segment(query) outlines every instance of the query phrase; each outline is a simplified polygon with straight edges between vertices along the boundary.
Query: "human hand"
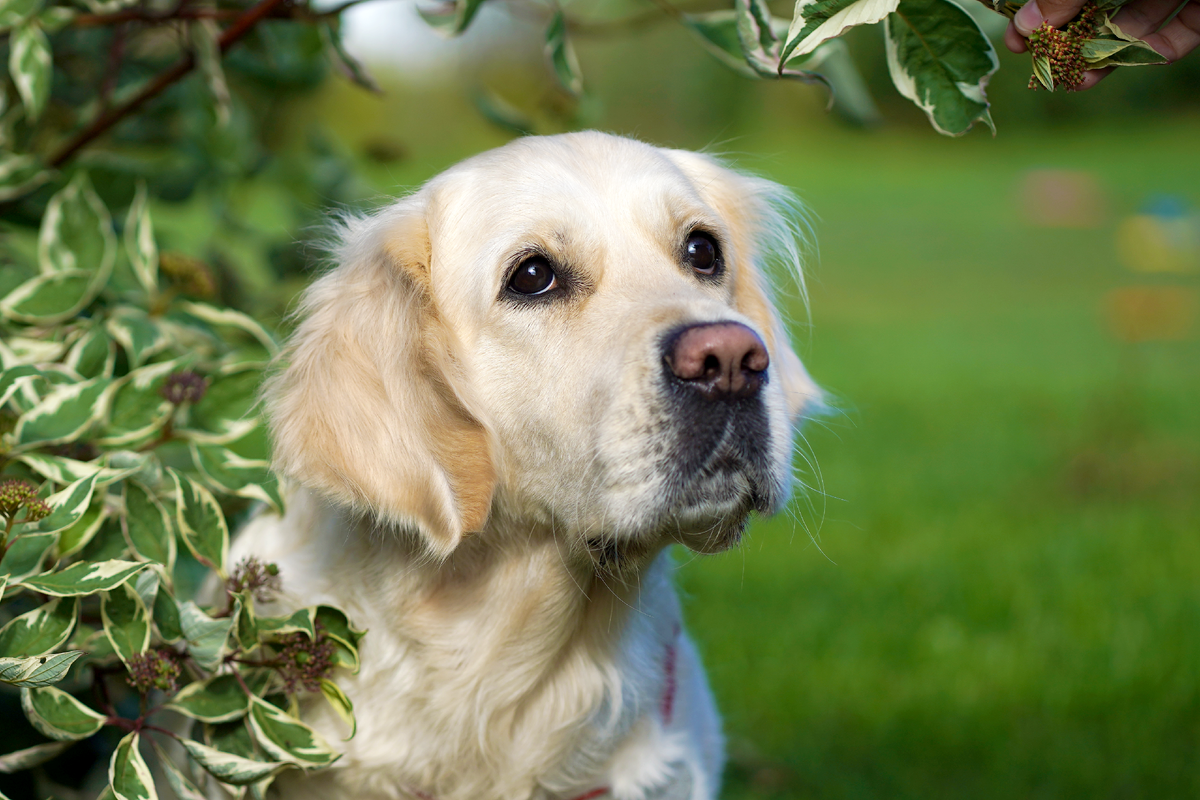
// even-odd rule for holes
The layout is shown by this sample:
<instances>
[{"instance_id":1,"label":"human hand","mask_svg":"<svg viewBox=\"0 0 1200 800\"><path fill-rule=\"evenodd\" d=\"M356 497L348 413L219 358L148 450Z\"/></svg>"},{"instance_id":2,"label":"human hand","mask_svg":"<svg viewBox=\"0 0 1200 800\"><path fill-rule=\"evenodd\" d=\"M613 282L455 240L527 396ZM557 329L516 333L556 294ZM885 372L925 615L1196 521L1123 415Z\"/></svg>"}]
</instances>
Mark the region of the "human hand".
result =
<instances>
[{"instance_id":1,"label":"human hand","mask_svg":"<svg viewBox=\"0 0 1200 800\"><path fill-rule=\"evenodd\" d=\"M1180 6L1180 0L1134 0L1114 14L1113 21L1125 32L1143 40L1169 62L1178 60L1200 45L1200 0L1188 0L1168 24L1162 25ZM1033 31L1045 21L1055 27L1060 27L1077 15L1086 0L1029 0L1017 12L1005 33L1005 44L1012 52L1021 53L1029 49L1026 40ZM1114 67L1084 72L1083 82L1075 90L1082 91L1092 87L1106 76Z\"/></svg>"}]
</instances>

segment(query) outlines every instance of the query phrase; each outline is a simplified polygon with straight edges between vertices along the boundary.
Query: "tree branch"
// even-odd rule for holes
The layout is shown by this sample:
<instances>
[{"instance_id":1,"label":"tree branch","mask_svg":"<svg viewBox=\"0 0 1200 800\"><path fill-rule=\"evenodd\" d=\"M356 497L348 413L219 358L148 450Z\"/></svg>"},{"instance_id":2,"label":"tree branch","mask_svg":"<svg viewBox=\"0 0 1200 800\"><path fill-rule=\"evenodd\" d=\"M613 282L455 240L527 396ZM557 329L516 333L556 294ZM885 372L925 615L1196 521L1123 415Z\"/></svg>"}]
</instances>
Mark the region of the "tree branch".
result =
<instances>
[{"instance_id":1,"label":"tree branch","mask_svg":"<svg viewBox=\"0 0 1200 800\"><path fill-rule=\"evenodd\" d=\"M123 104L103 112L89 125L72 139L47 163L57 169L73 157L84 147L105 133L116 124L186 75L196 66L194 54L188 53L173 65L157 76L138 93ZM252 30L254 26L292 0L261 0L257 4L242 14L223 32L218 41L219 47L222 54Z\"/></svg>"}]
</instances>

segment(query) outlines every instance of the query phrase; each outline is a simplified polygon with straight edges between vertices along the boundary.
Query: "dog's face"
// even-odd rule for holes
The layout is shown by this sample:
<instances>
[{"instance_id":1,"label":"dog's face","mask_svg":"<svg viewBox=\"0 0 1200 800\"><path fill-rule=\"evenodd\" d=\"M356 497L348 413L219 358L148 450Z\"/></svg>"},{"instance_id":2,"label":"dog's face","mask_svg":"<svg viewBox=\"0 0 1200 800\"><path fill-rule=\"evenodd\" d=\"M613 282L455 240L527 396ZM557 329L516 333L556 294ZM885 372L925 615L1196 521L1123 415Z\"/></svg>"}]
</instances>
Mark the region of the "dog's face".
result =
<instances>
[{"instance_id":1,"label":"dog's face","mask_svg":"<svg viewBox=\"0 0 1200 800\"><path fill-rule=\"evenodd\" d=\"M791 350L767 293L761 267L769 240L786 234L789 222L775 209L772 184L734 174L707 158L595 133L521 140L460 164L386 211L346 225L335 268L309 290L284 368L266 390L279 469L333 499L422 531L436 552L449 552L464 534L482 529L490 515L554 526L556 533L593 548L652 546L668 537L707 552L732 545L751 510L772 513L788 498L793 423L818 393Z\"/></svg>"}]
</instances>

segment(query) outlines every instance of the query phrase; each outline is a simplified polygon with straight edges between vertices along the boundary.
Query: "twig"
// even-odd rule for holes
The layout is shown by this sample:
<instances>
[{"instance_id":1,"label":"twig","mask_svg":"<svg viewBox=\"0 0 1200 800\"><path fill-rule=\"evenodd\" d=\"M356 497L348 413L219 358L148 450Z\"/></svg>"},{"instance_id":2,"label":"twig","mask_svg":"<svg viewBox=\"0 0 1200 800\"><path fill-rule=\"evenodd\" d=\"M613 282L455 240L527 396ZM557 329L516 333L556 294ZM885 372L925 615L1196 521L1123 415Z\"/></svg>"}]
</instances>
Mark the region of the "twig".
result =
<instances>
[{"instance_id":1,"label":"twig","mask_svg":"<svg viewBox=\"0 0 1200 800\"><path fill-rule=\"evenodd\" d=\"M117 123L186 75L196 66L194 54L189 53L156 77L138 93L123 104L102 113L88 126L65 145L49 162L50 167L60 167L84 147L102 135ZM218 41L219 48L222 54L252 30L255 25L290 0L260 0L260 2L241 15L223 32Z\"/></svg>"}]
</instances>

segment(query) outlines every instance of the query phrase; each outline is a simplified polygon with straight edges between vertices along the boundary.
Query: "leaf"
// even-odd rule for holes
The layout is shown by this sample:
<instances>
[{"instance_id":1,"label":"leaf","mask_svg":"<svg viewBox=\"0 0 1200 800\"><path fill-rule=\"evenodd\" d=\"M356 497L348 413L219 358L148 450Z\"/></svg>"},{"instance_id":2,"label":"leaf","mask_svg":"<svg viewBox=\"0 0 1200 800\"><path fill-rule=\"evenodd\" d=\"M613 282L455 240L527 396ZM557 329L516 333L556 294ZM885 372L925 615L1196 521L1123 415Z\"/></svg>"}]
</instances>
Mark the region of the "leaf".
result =
<instances>
[{"instance_id":1,"label":"leaf","mask_svg":"<svg viewBox=\"0 0 1200 800\"><path fill-rule=\"evenodd\" d=\"M82 271L71 271L36 276L16 287L0 301L0 314L19 322L48 325L55 324L74 316L92 301L101 288L94 274Z\"/></svg>"},{"instance_id":2,"label":"leaf","mask_svg":"<svg viewBox=\"0 0 1200 800\"><path fill-rule=\"evenodd\" d=\"M24 383L30 382L43 376L42 371L31 365L17 365L3 371L0 375L0 407L7 403L10 398L17 393Z\"/></svg>"},{"instance_id":3,"label":"leaf","mask_svg":"<svg viewBox=\"0 0 1200 800\"><path fill-rule=\"evenodd\" d=\"M17 199L33 191L50 180L52 173L38 156L29 154L1 153L0 158L0 203ZM4 12L0 11L0 17Z\"/></svg>"},{"instance_id":4,"label":"leaf","mask_svg":"<svg viewBox=\"0 0 1200 800\"><path fill-rule=\"evenodd\" d=\"M1116 38L1100 38L1084 40L1081 44L1081 54L1090 69L1101 69L1110 66L1132 66L1164 64L1169 61L1144 41L1129 35L1109 19L1105 19L1100 29Z\"/></svg>"},{"instance_id":5,"label":"leaf","mask_svg":"<svg viewBox=\"0 0 1200 800\"><path fill-rule=\"evenodd\" d=\"M106 717L92 710L70 695L53 687L22 689L21 696L22 707L31 724L40 732L50 738L61 741L84 739L96 733L105 723Z\"/></svg>"},{"instance_id":6,"label":"leaf","mask_svg":"<svg viewBox=\"0 0 1200 800\"><path fill-rule=\"evenodd\" d=\"M42 0L0 0L0 29L15 27L38 12L42 6Z\"/></svg>"},{"instance_id":7,"label":"leaf","mask_svg":"<svg viewBox=\"0 0 1200 800\"><path fill-rule=\"evenodd\" d=\"M155 597L153 607L153 620L160 637L168 643L174 643L184 638L178 604L176 600L165 587L160 586Z\"/></svg>"},{"instance_id":8,"label":"leaf","mask_svg":"<svg viewBox=\"0 0 1200 800\"><path fill-rule=\"evenodd\" d=\"M138 732L131 732L121 739L112 755L109 768L110 787L118 800L157 800L157 795L152 774L138 749L139 737Z\"/></svg>"},{"instance_id":9,"label":"leaf","mask_svg":"<svg viewBox=\"0 0 1200 800\"><path fill-rule=\"evenodd\" d=\"M152 609L155 603L161 579L160 574L156 571L152 569L143 572L139 574L134 582L134 588L143 603L148 609Z\"/></svg>"},{"instance_id":10,"label":"leaf","mask_svg":"<svg viewBox=\"0 0 1200 800\"><path fill-rule=\"evenodd\" d=\"M201 682L192 683L181 690L166 706L191 718L210 723L221 723L239 719L245 716L249 707L249 698L234 674L222 674Z\"/></svg>"},{"instance_id":11,"label":"leaf","mask_svg":"<svg viewBox=\"0 0 1200 800\"><path fill-rule=\"evenodd\" d=\"M449 0L440 3L432 8L425 8L418 5L418 12L425 21L438 32L448 36L455 36L465 31L477 13L482 4L483 0Z\"/></svg>"},{"instance_id":12,"label":"leaf","mask_svg":"<svg viewBox=\"0 0 1200 800\"><path fill-rule=\"evenodd\" d=\"M93 475L98 475L95 486L99 488L136 472L136 469L120 469L104 467L101 463L80 461L61 456L54 456L36 452L20 454L15 459L25 464L38 474L58 484L71 484Z\"/></svg>"},{"instance_id":13,"label":"leaf","mask_svg":"<svg viewBox=\"0 0 1200 800\"><path fill-rule=\"evenodd\" d=\"M141 558L164 565L168 573L173 573L176 555L176 545L168 511L148 489L136 481L127 481L124 485L125 514L122 519L123 531L135 553Z\"/></svg>"},{"instance_id":14,"label":"leaf","mask_svg":"<svg viewBox=\"0 0 1200 800\"><path fill-rule=\"evenodd\" d=\"M203 669L212 670L218 666L228 651L228 641L234 624L240 611L240 601L236 600L229 616L215 619L207 615L193 601L187 601L179 606L179 618L181 630L191 656Z\"/></svg>"},{"instance_id":15,"label":"leaf","mask_svg":"<svg viewBox=\"0 0 1200 800\"><path fill-rule=\"evenodd\" d=\"M196 787L192 782L157 743L155 743L155 750L159 758L159 762L166 776L168 784L178 800L210 800L209 796Z\"/></svg>"},{"instance_id":16,"label":"leaf","mask_svg":"<svg viewBox=\"0 0 1200 800\"><path fill-rule=\"evenodd\" d=\"M222 65L219 41L221 30L214 19L200 19L192 22L189 28L194 54L201 73L204 77L212 98L218 126L223 127L227 126L230 118L231 100Z\"/></svg>"},{"instance_id":17,"label":"leaf","mask_svg":"<svg viewBox=\"0 0 1200 800\"><path fill-rule=\"evenodd\" d=\"M276 774L293 765L282 762L260 762L209 747L192 740L180 738L179 742L191 758L212 775L224 783L239 786L250 784Z\"/></svg>"},{"instance_id":18,"label":"leaf","mask_svg":"<svg viewBox=\"0 0 1200 800\"><path fill-rule=\"evenodd\" d=\"M178 371L186 362L184 358L148 365L134 370L118 381L115 387L108 421L96 443L109 446L128 445L146 441L162 428L171 417L174 406L159 393L171 373Z\"/></svg>"},{"instance_id":19,"label":"leaf","mask_svg":"<svg viewBox=\"0 0 1200 800\"><path fill-rule=\"evenodd\" d=\"M100 472L79 479L47 498L45 502L52 508L49 515L35 523L28 529L28 533L47 534L65 530L80 520L90 507L95 487L99 483Z\"/></svg>"},{"instance_id":20,"label":"leaf","mask_svg":"<svg viewBox=\"0 0 1200 800\"><path fill-rule=\"evenodd\" d=\"M991 44L972 17L950 0L901 0L898 9L887 17L885 24L885 40L889 71L898 90L926 113L935 129L944 134L957 136L965 133L979 120L994 130L984 89L999 63Z\"/></svg>"},{"instance_id":21,"label":"leaf","mask_svg":"<svg viewBox=\"0 0 1200 800\"><path fill-rule=\"evenodd\" d=\"M335 654L335 663L357 674L360 667L360 658L357 645L366 632L352 627L344 612L331 606L321 605L316 608L316 620L323 626L326 635L339 646Z\"/></svg>"},{"instance_id":22,"label":"leaf","mask_svg":"<svg viewBox=\"0 0 1200 800\"><path fill-rule=\"evenodd\" d=\"M109 212L93 188L86 173L80 171L70 183L51 198L42 219L38 240L38 262L43 275L80 270L107 278L114 264L117 252L117 242Z\"/></svg>"},{"instance_id":23,"label":"leaf","mask_svg":"<svg viewBox=\"0 0 1200 800\"><path fill-rule=\"evenodd\" d=\"M553 16L545 34L545 57L560 86L572 96L579 97L583 89L582 77L577 57L567 35L565 17L560 9Z\"/></svg>"},{"instance_id":24,"label":"leaf","mask_svg":"<svg viewBox=\"0 0 1200 800\"><path fill-rule=\"evenodd\" d=\"M90 428L101 421L107 413L109 398L107 391L112 382L109 378L96 378L89 380L57 387L36 405L20 417L13 432L15 440L22 446L36 444L43 446L71 441L80 437Z\"/></svg>"},{"instance_id":25,"label":"leaf","mask_svg":"<svg viewBox=\"0 0 1200 800\"><path fill-rule=\"evenodd\" d=\"M155 240L149 206L147 189L144 181L139 181L127 215L125 230L125 243L126 251L136 278L146 292L152 297L158 296L158 286L159 255Z\"/></svg>"},{"instance_id":26,"label":"leaf","mask_svg":"<svg viewBox=\"0 0 1200 800\"><path fill-rule=\"evenodd\" d=\"M1042 86L1044 88L1049 91L1054 91L1054 83L1052 67L1048 57L1044 56L1038 57L1035 56L1032 61L1032 68L1033 74Z\"/></svg>"},{"instance_id":27,"label":"leaf","mask_svg":"<svg viewBox=\"0 0 1200 800\"><path fill-rule=\"evenodd\" d=\"M84 378L111 377L115 361L115 348L107 335L99 325L84 333L70 349L64 363Z\"/></svg>"},{"instance_id":28,"label":"leaf","mask_svg":"<svg viewBox=\"0 0 1200 800\"><path fill-rule=\"evenodd\" d=\"M273 335L262 325L247 315L232 309L222 309L203 303L186 301L178 304L178 308L187 314L217 327L231 327L242 330L252 336L267 349L271 356L278 355L279 346Z\"/></svg>"},{"instance_id":29,"label":"leaf","mask_svg":"<svg viewBox=\"0 0 1200 800\"><path fill-rule=\"evenodd\" d=\"M60 597L88 595L103 591L109 591L123 583L136 574L149 566L149 564L117 560L109 560L101 562L78 562L62 570L35 578L28 578L21 581L20 585L41 593Z\"/></svg>"},{"instance_id":30,"label":"leaf","mask_svg":"<svg viewBox=\"0 0 1200 800\"><path fill-rule=\"evenodd\" d=\"M49 97L53 70L52 58L49 40L37 22L31 20L23 23L13 31L10 40L9 71L23 103L29 121L34 123L41 114Z\"/></svg>"},{"instance_id":31,"label":"leaf","mask_svg":"<svg viewBox=\"0 0 1200 800\"><path fill-rule=\"evenodd\" d=\"M694 14L683 14L681 18L685 26L700 39L706 50L720 61L744 76L753 78L759 76L758 72L750 68L744 55L738 33L738 12L730 8L716 11Z\"/></svg>"},{"instance_id":32,"label":"leaf","mask_svg":"<svg viewBox=\"0 0 1200 800\"><path fill-rule=\"evenodd\" d=\"M353 711L353 704L345 693L332 681L323 677L319 682L322 694L330 704L338 715L350 728L350 733L343 741L353 738L356 733L356 721Z\"/></svg>"},{"instance_id":33,"label":"leaf","mask_svg":"<svg viewBox=\"0 0 1200 800\"><path fill-rule=\"evenodd\" d=\"M24 658L0 658L0 681L18 688L46 687L62 680L74 662L84 655L83 651L76 651Z\"/></svg>"},{"instance_id":34,"label":"leaf","mask_svg":"<svg viewBox=\"0 0 1200 800\"><path fill-rule=\"evenodd\" d=\"M91 541L107 519L108 513L107 506L102 496L97 496L81 517L72 525L60 533L58 541L58 558L65 558L78 552Z\"/></svg>"},{"instance_id":35,"label":"leaf","mask_svg":"<svg viewBox=\"0 0 1200 800\"><path fill-rule=\"evenodd\" d=\"M782 62L810 53L823 42L840 36L850 27L876 23L898 8L900 0L797 0L782 52Z\"/></svg>"},{"instance_id":36,"label":"leaf","mask_svg":"<svg viewBox=\"0 0 1200 800\"><path fill-rule=\"evenodd\" d=\"M0 562L0 575L7 575L8 584L13 585L41 571L44 559L58 539L57 534L22 533L9 547Z\"/></svg>"},{"instance_id":37,"label":"leaf","mask_svg":"<svg viewBox=\"0 0 1200 800\"><path fill-rule=\"evenodd\" d=\"M150 613L135 588L126 582L105 593L102 597L101 606L101 614L104 632L121 661L128 666L133 656L145 652L149 647L151 635L151 622Z\"/></svg>"},{"instance_id":38,"label":"leaf","mask_svg":"<svg viewBox=\"0 0 1200 800\"><path fill-rule=\"evenodd\" d=\"M250 724L260 745L272 757L308 768L327 766L335 761L338 757L314 730L275 706L256 697L252 697L249 716Z\"/></svg>"},{"instance_id":39,"label":"leaf","mask_svg":"<svg viewBox=\"0 0 1200 800\"><path fill-rule=\"evenodd\" d=\"M38 656L51 652L68 640L76 624L79 613L79 600L74 598L68 600L56 598L41 606L11 620L0 630L0 656L8 658L20 658Z\"/></svg>"},{"instance_id":40,"label":"leaf","mask_svg":"<svg viewBox=\"0 0 1200 800\"><path fill-rule=\"evenodd\" d=\"M229 548L229 534L226 521L219 505L209 491L186 476L170 468L170 473L176 484L176 520L178 531L186 546L198 560L216 570L222 579L228 578L225 569Z\"/></svg>"},{"instance_id":41,"label":"leaf","mask_svg":"<svg viewBox=\"0 0 1200 800\"><path fill-rule=\"evenodd\" d=\"M353 83L373 93L382 94L382 90L376 81L359 60L346 50L340 32L340 18L333 22L324 22L320 24L319 29L324 43L327 56L337 70Z\"/></svg>"},{"instance_id":42,"label":"leaf","mask_svg":"<svg viewBox=\"0 0 1200 800\"><path fill-rule=\"evenodd\" d=\"M0 773L10 774L32 768L48 761L56 757L71 746L71 742L51 742L37 745L0 756Z\"/></svg>"},{"instance_id":43,"label":"leaf","mask_svg":"<svg viewBox=\"0 0 1200 800\"><path fill-rule=\"evenodd\" d=\"M202 445L193 441L188 444L194 464L212 488L219 492L266 502L278 513L282 513L283 506L276 477L270 470L269 462L243 458L227 448L213 445Z\"/></svg>"},{"instance_id":44,"label":"leaf","mask_svg":"<svg viewBox=\"0 0 1200 800\"><path fill-rule=\"evenodd\" d=\"M170 346L171 340L164 330L140 309L125 307L116 310L109 319L105 328L127 353L132 368L140 367L149 358Z\"/></svg>"},{"instance_id":45,"label":"leaf","mask_svg":"<svg viewBox=\"0 0 1200 800\"><path fill-rule=\"evenodd\" d=\"M315 630L314 623L318 609L314 606L300 609L286 617L258 617L257 622L257 627L262 634L282 635L297 632L304 632L311 639L315 638Z\"/></svg>"}]
</instances>

